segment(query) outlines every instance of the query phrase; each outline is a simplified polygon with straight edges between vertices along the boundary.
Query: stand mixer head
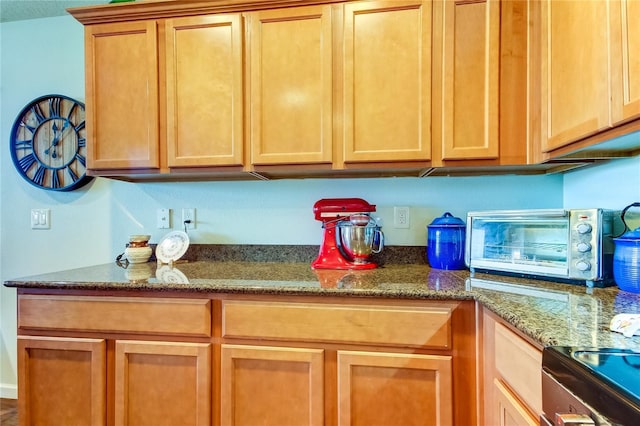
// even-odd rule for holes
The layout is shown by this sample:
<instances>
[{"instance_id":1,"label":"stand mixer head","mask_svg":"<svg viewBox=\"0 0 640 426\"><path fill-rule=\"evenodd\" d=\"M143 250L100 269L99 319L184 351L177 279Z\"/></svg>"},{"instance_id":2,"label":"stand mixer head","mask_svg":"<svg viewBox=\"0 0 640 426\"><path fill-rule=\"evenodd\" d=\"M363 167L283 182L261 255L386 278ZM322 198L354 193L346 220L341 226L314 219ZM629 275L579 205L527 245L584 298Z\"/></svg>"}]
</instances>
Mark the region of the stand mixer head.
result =
<instances>
[{"instance_id":1,"label":"stand mixer head","mask_svg":"<svg viewBox=\"0 0 640 426\"><path fill-rule=\"evenodd\" d=\"M336 198L334 199L321 199L315 203L313 209L316 220L323 222L323 239L318 256L310 265L315 269L372 269L377 267L378 265L367 260L372 253L379 253L384 245L384 237L380 228L370 216L370 212L376 212L375 206L359 198Z\"/></svg>"}]
</instances>

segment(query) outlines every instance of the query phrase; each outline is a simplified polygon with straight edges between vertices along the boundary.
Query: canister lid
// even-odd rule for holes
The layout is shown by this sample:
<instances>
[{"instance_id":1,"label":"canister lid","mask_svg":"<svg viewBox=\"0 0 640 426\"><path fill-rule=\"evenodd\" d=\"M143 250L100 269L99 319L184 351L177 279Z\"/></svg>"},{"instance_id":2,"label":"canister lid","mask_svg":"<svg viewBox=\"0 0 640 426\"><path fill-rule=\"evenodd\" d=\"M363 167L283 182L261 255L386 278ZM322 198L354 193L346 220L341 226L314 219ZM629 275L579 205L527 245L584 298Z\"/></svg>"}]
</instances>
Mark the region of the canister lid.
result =
<instances>
[{"instance_id":1,"label":"canister lid","mask_svg":"<svg viewBox=\"0 0 640 426\"><path fill-rule=\"evenodd\" d=\"M465 223L461 218L455 217L449 212L445 212L441 217L435 218L429 226L446 227L466 227Z\"/></svg>"},{"instance_id":2,"label":"canister lid","mask_svg":"<svg viewBox=\"0 0 640 426\"><path fill-rule=\"evenodd\" d=\"M632 231L629 231L617 238L614 238L614 241L639 241L640 243L640 227Z\"/></svg>"}]
</instances>

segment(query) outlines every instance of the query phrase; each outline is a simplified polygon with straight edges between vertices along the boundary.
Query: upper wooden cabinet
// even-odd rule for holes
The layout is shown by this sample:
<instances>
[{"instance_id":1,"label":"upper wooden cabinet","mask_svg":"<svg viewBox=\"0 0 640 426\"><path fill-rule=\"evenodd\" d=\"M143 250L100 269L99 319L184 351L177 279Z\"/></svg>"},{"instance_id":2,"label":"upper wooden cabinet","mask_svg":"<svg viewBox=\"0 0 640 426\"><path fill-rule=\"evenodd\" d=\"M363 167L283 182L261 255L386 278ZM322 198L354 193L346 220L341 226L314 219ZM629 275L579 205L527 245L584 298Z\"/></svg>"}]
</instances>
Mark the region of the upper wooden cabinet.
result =
<instances>
[{"instance_id":1,"label":"upper wooden cabinet","mask_svg":"<svg viewBox=\"0 0 640 426\"><path fill-rule=\"evenodd\" d=\"M247 14L249 22L249 74L251 84L248 116L251 139L251 162L259 169L260 165L325 163L339 169L346 163L421 161L424 167L430 156L431 21L431 1L414 1L361 2L260 11Z\"/></svg>"},{"instance_id":2,"label":"upper wooden cabinet","mask_svg":"<svg viewBox=\"0 0 640 426\"><path fill-rule=\"evenodd\" d=\"M87 26L87 81L89 168L91 174L139 173L154 174L218 172L224 170L244 171L267 177L320 174L330 170L415 175L433 166L521 164L526 163L526 95L512 101L526 81L526 9L526 2L401 0L311 2L284 0L272 8L261 2L186 2L154 2L72 9L71 13ZM499 37L502 23L519 34ZM139 72L140 62L134 55L144 59L146 73ZM136 76L110 84L124 74ZM501 103L510 114L502 114Z\"/></svg>"},{"instance_id":3,"label":"upper wooden cabinet","mask_svg":"<svg viewBox=\"0 0 640 426\"><path fill-rule=\"evenodd\" d=\"M422 161L425 166L431 155L431 64L432 4L429 0L419 1L381 1L346 3L344 7L344 31L341 45L343 62L340 76L343 90L343 149L345 162Z\"/></svg>"},{"instance_id":4,"label":"upper wooden cabinet","mask_svg":"<svg viewBox=\"0 0 640 426\"><path fill-rule=\"evenodd\" d=\"M613 73L612 77L613 87L612 93L613 105L613 123L617 124L626 120L640 117L640 29L637 24L640 14L640 2L633 0L621 0L610 3L612 21L611 25L612 31L611 44L612 58L616 58L612 64Z\"/></svg>"},{"instance_id":5,"label":"upper wooden cabinet","mask_svg":"<svg viewBox=\"0 0 640 426\"><path fill-rule=\"evenodd\" d=\"M87 26L85 30L86 86L87 169L133 169L137 168L160 169L158 69L158 56L157 47L158 29L155 21L135 22L113 23Z\"/></svg>"},{"instance_id":6,"label":"upper wooden cabinet","mask_svg":"<svg viewBox=\"0 0 640 426\"><path fill-rule=\"evenodd\" d=\"M215 166L241 166L244 160L243 115L243 45L244 33L241 14L221 15L90 25L86 27L86 75L88 150L88 169L98 174L111 170L125 170L129 173L150 173L167 172L169 168Z\"/></svg>"},{"instance_id":7,"label":"upper wooden cabinet","mask_svg":"<svg viewBox=\"0 0 640 426\"><path fill-rule=\"evenodd\" d=\"M452 1L436 2L434 9L437 22L442 22L443 31L438 31L434 51L439 65L433 68L437 83L434 87L434 151L441 160L496 159L499 155L499 132L500 20L500 2L495 0L484 1ZM505 141L505 143L518 143L518 141Z\"/></svg>"},{"instance_id":8,"label":"upper wooden cabinet","mask_svg":"<svg viewBox=\"0 0 640 426\"><path fill-rule=\"evenodd\" d=\"M333 95L333 69L332 20L331 5L305 7L260 11L246 14L249 24L249 77L251 85L248 107L248 113L251 153L251 161L254 165L332 163Z\"/></svg>"},{"instance_id":9,"label":"upper wooden cabinet","mask_svg":"<svg viewBox=\"0 0 640 426\"><path fill-rule=\"evenodd\" d=\"M634 1L614 1L598 0L587 2L557 1L549 0L534 4L539 10L540 42L540 148L543 159L560 157L640 128L636 120L640 117L640 31L632 23L640 19L640 4Z\"/></svg>"},{"instance_id":10,"label":"upper wooden cabinet","mask_svg":"<svg viewBox=\"0 0 640 426\"><path fill-rule=\"evenodd\" d=\"M531 14L528 0L496 0L461 1L434 1L434 20L432 117L433 155L430 174L444 174L468 171L472 173L494 172L500 170L515 171L530 163L528 125L531 113L528 80L531 65L529 59Z\"/></svg>"},{"instance_id":11,"label":"upper wooden cabinet","mask_svg":"<svg viewBox=\"0 0 640 426\"><path fill-rule=\"evenodd\" d=\"M418 176L456 173L462 166L481 174L483 167L537 165L543 172L546 160L558 160L583 148L640 128L640 32L632 24L640 15L638 2L595 0L591 2L510 0L396 0L342 1L338 0L219 1L185 1L137 2L70 9L71 13L86 26L88 172L94 175L137 174L185 177L232 171L246 177L327 176L326 172Z\"/></svg>"},{"instance_id":12,"label":"upper wooden cabinet","mask_svg":"<svg viewBox=\"0 0 640 426\"><path fill-rule=\"evenodd\" d=\"M223 14L208 16L169 19L165 23L166 87L167 110L166 117L167 139L167 161L169 167L208 166L241 166L244 159L244 136L243 97L244 93L243 52L244 29L241 14Z\"/></svg>"},{"instance_id":13,"label":"upper wooden cabinet","mask_svg":"<svg viewBox=\"0 0 640 426\"><path fill-rule=\"evenodd\" d=\"M603 130L611 125L609 91L611 87L611 78L609 63L611 36L608 29L611 18L611 10L607 1L574 2L570 1L542 1L541 6L541 60L542 76L541 83L542 151L547 152L581 138Z\"/></svg>"}]
</instances>

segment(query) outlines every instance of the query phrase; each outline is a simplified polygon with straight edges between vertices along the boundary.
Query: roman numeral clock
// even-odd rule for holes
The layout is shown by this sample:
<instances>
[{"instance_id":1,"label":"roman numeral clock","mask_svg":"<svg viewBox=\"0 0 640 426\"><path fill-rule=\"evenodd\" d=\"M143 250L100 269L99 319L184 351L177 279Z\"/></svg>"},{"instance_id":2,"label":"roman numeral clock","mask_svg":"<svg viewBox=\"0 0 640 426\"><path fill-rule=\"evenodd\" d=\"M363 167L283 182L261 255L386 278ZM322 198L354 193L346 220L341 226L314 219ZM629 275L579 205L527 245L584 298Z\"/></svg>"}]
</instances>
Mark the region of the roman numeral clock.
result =
<instances>
[{"instance_id":1,"label":"roman numeral clock","mask_svg":"<svg viewBox=\"0 0 640 426\"><path fill-rule=\"evenodd\" d=\"M72 191L84 185L92 178L86 176L86 146L85 107L83 103L63 95L45 95L32 101L24 107L14 122L10 137L10 146L12 159L18 173L31 184L39 188L56 191Z\"/></svg>"}]
</instances>

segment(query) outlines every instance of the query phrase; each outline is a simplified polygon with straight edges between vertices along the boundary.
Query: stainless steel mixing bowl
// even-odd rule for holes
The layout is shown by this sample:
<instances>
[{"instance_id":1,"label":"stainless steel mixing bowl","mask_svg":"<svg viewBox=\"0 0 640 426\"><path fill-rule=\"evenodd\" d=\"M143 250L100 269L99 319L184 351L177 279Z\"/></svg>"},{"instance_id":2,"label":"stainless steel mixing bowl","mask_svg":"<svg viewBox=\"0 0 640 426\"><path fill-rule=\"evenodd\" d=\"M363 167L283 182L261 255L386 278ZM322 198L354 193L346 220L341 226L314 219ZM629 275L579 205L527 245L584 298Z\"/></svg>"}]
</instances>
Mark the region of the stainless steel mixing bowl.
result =
<instances>
[{"instance_id":1,"label":"stainless steel mixing bowl","mask_svg":"<svg viewBox=\"0 0 640 426\"><path fill-rule=\"evenodd\" d=\"M356 225L349 221L342 221L337 224L337 229L338 245L345 256L355 263L366 263L369 256L373 253L378 253L384 248L384 236L381 230L381 227L372 222L365 225Z\"/></svg>"}]
</instances>

